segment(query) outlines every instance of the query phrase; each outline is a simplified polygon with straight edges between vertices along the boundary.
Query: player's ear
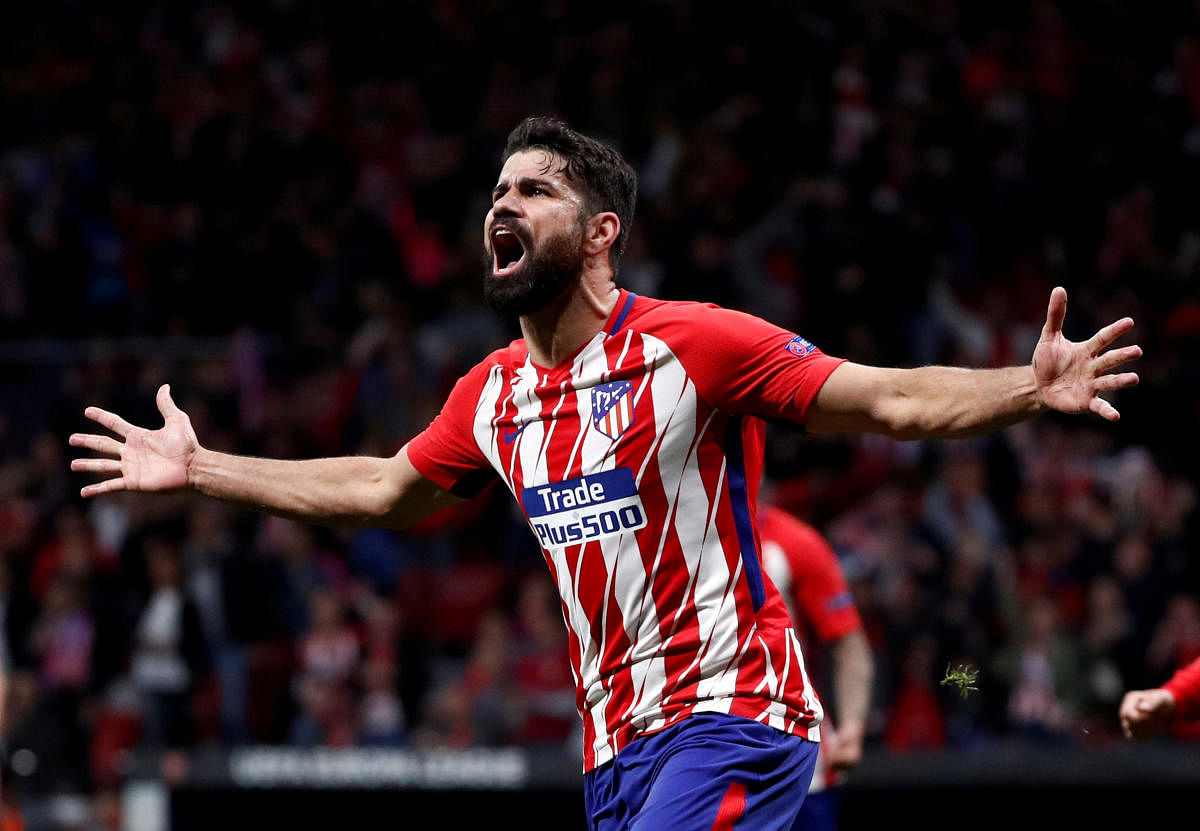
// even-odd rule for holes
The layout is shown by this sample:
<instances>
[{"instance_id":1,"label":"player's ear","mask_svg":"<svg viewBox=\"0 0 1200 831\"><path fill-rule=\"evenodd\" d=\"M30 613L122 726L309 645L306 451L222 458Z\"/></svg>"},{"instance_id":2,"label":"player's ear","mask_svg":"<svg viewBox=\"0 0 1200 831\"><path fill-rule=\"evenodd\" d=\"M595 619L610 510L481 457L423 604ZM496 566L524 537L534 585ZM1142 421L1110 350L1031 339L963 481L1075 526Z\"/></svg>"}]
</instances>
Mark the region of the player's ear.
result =
<instances>
[{"instance_id":1,"label":"player's ear","mask_svg":"<svg viewBox=\"0 0 1200 831\"><path fill-rule=\"evenodd\" d=\"M587 223L584 241L584 253L591 256L597 255L609 249L616 241L620 233L620 220L614 212L601 212L591 216Z\"/></svg>"}]
</instances>

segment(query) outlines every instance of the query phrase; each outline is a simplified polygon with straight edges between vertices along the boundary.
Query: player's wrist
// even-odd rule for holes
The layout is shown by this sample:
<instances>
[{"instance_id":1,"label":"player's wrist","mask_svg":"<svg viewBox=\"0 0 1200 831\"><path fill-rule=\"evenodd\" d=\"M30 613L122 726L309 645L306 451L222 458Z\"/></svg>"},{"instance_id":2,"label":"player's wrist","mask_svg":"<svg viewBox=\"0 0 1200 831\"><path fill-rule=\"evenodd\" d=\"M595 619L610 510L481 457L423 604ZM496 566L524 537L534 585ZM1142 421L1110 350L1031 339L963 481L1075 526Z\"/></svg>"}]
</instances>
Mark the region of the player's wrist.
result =
<instances>
[{"instance_id":1,"label":"player's wrist","mask_svg":"<svg viewBox=\"0 0 1200 831\"><path fill-rule=\"evenodd\" d=\"M186 480L186 489L204 493L203 484L206 472L213 470L215 458L218 454L201 446L197 443L190 453L185 464Z\"/></svg>"},{"instance_id":2,"label":"player's wrist","mask_svg":"<svg viewBox=\"0 0 1200 831\"><path fill-rule=\"evenodd\" d=\"M838 742L850 746L856 746L861 747L864 740L865 732L865 724L860 721L851 721L839 723L837 731Z\"/></svg>"},{"instance_id":3,"label":"player's wrist","mask_svg":"<svg viewBox=\"0 0 1200 831\"><path fill-rule=\"evenodd\" d=\"M1055 408L1047 402L1045 395L1045 388L1037 373L1036 364L1037 358L1036 354L1027 366L1023 367L1015 389L1015 393L1018 399L1024 400L1026 411L1032 416Z\"/></svg>"},{"instance_id":4,"label":"player's wrist","mask_svg":"<svg viewBox=\"0 0 1200 831\"><path fill-rule=\"evenodd\" d=\"M1177 708L1177 696L1169 684L1159 689L1161 705L1167 717L1173 717Z\"/></svg>"}]
</instances>

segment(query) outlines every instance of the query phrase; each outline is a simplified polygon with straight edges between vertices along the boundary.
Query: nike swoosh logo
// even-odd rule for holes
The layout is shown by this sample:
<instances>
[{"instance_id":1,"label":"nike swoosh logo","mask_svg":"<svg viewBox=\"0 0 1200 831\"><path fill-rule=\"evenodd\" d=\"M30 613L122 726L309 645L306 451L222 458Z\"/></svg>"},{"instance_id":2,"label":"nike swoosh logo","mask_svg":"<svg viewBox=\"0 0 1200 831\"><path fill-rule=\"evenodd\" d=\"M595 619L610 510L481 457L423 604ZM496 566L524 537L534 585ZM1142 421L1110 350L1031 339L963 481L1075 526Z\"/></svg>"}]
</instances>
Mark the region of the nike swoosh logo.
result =
<instances>
[{"instance_id":1,"label":"nike swoosh logo","mask_svg":"<svg viewBox=\"0 0 1200 831\"><path fill-rule=\"evenodd\" d=\"M503 436L504 442L507 444L511 444L524 430L529 425L526 423L517 428L511 428L504 431Z\"/></svg>"}]
</instances>

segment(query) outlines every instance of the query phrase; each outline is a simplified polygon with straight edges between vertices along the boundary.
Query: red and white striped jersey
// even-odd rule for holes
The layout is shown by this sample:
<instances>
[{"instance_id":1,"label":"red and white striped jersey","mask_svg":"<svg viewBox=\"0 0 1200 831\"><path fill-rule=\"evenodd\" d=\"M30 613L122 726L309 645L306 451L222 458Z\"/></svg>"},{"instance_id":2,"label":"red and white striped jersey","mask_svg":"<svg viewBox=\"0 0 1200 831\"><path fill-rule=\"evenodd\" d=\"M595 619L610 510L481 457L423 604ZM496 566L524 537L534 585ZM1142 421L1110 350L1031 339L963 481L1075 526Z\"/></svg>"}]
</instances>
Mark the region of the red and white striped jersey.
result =
<instances>
[{"instance_id":1,"label":"red and white striped jersey","mask_svg":"<svg viewBox=\"0 0 1200 831\"><path fill-rule=\"evenodd\" d=\"M602 765L638 735L662 729L695 712L720 712L744 716L817 741L822 710L806 674L801 648L782 598L761 569L756 504L762 461L763 417L803 422L807 408L840 360L826 356L804 339L757 318L706 304L658 301L622 291L605 328L555 368L534 365L521 339L493 353L458 381L437 419L408 445L408 456L420 473L449 491L469 496L497 474L521 504L559 589L585 737L584 770Z\"/></svg>"}]
</instances>

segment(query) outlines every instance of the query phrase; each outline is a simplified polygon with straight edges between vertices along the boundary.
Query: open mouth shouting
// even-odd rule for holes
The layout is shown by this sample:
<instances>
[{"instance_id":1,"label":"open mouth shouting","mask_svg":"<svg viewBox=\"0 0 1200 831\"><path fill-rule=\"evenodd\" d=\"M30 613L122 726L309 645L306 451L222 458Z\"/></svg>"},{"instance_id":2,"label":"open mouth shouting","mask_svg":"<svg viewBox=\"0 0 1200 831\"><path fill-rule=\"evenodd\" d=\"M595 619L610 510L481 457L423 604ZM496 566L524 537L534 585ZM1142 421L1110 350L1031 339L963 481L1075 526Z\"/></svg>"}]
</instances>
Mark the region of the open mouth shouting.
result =
<instances>
[{"instance_id":1,"label":"open mouth shouting","mask_svg":"<svg viewBox=\"0 0 1200 831\"><path fill-rule=\"evenodd\" d=\"M493 225L489 235L493 256L493 276L500 277L506 277L516 272L524 261L526 254L526 245L515 229L506 225Z\"/></svg>"}]
</instances>

